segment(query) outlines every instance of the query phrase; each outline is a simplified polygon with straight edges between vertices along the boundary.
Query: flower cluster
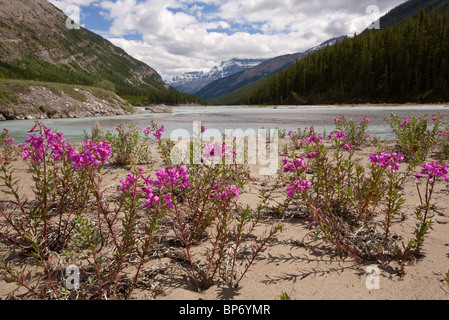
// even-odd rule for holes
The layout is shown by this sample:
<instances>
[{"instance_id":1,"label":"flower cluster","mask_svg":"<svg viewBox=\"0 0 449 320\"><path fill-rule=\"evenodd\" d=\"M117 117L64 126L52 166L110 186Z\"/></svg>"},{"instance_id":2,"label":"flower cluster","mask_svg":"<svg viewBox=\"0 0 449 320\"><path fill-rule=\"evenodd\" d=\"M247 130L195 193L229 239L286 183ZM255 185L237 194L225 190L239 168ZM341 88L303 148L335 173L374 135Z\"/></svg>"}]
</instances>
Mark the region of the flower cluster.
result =
<instances>
[{"instance_id":1,"label":"flower cluster","mask_svg":"<svg viewBox=\"0 0 449 320\"><path fill-rule=\"evenodd\" d=\"M159 187L159 192L165 187L169 187L179 185L184 188L190 187L191 183L188 179L189 175L186 171L186 166L181 166L178 168L161 168L156 174L157 180L152 180L151 175L145 176L142 169L138 169L137 174L128 173L125 179L119 180L122 185L120 190L123 192L129 192L132 197L136 197L138 193L142 194L145 199L145 207L152 207L161 199L165 200L164 201L163 205L172 209L174 208L172 197L168 193L161 197L156 194L152 188L153 187Z\"/></svg>"},{"instance_id":2,"label":"flower cluster","mask_svg":"<svg viewBox=\"0 0 449 320\"><path fill-rule=\"evenodd\" d=\"M55 162L64 159L68 159L74 164L73 169L77 170L83 167L93 167L98 168L110 158L112 153L111 146L108 141L94 141L86 140L83 144L81 151L76 150L73 146L66 142L65 136L61 133L55 132L43 125L40 137L32 133L34 128L28 133L29 138L24 143L20 145L22 151L21 154L25 161L29 159L36 164L40 163L49 153Z\"/></svg>"},{"instance_id":3,"label":"flower cluster","mask_svg":"<svg viewBox=\"0 0 449 320\"><path fill-rule=\"evenodd\" d=\"M282 160L283 164L283 171L287 173L288 172L296 172L297 169L304 171L308 168L307 167L305 163L303 158L296 158L293 162L289 162L287 158L285 156Z\"/></svg>"},{"instance_id":4,"label":"flower cluster","mask_svg":"<svg viewBox=\"0 0 449 320\"><path fill-rule=\"evenodd\" d=\"M294 196L297 190L307 191L308 190L311 188L312 183L308 181L304 180L296 180L292 182L288 182L289 187L287 187L286 191L289 196L292 197Z\"/></svg>"},{"instance_id":5,"label":"flower cluster","mask_svg":"<svg viewBox=\"0 0 449 320\"><path fill-rule=\"evenodd\" d=\"M186 166L184 165L176 169L174 168L170 168L168 169L162 168L156 173L157 181L151 181L150 184L156 186L162 186L169 187L173 185L180 184L184 189L191 185L190 181L188 179L190 175L186 171Z\"/></svg>"},{"instance_id":6,"label":"flower cluster","mask_svg":"<svg viewBox=\"0 0 449 320\"><path fill-rule=\"evenodd\" d=\"M120 189L122 192L127 191L129 191L136 183L141 175L136 175L132 173L128 173L125 179L120 180L120 182L122 185L121 189Z\"/></svg>"},{"instance_id":7,"label":"flower cluster","mask_svg":"<svg viewBox=\"0 0 449 320\"><path fill-rule=\"evenodd\" d=\"M203 149L203 153L202 154L203 158L209 160L215 158L220 158L225 157L226 159L230 159L233 157L237 157L237 154L235 150L232 153L226 150L228 149L225 143L221 144L219 142L215 142L215 144L206 144Z\"/></svg>"},{"instance_id":8,"label":"flower cluster","mask_svg":"<svg viewBox=\"0 0 449 320\"><path fill-rule=\"evenodd\" d=\"M10 137L8 129L4 128L2 133L0 135L0 139L2 139L3 143L7 144L11 144L12 145L14 141L14 139ZM0 144L1 146L1 142Z\"/></svg>"},{"instance_id":9,"label":"flower cluster","mask_svg":"<svg viewBox=\"0 0 449 320\"><path fill-rule=\"evenodd\" d=\"M447 175L449 166L446 163L442 164L438 163L440 162L432 162L434 163L421 164L422 169L419 173L415 174L415 178L420 179L424 177L425 178L429 180L433 180L438 178L442 178L447 182L449 183L449 179Z\"/></svg>"},{"instance_id":10,"label":"flower cluster","mask_svg":"<svg viewBox=\"0 0 449 320\"><path fill-rule=\"evenodd\" d=\"M162 135L165 130L164 126L161 126L158 130L157 128L154 134L153 132L153 136L157 139L160 140L162 136ZM148 128L144 129L144 135L146 136L150 135L153 131L154 130L150 127L146 127Z\"/></svg>"},{"instance_id":11,"label":"flower cluster","mask_svg":"<svg viewBox=\"0 0 449 320\"><path fill-rule=\"evenodd\" d=\"M226 202L232 200L234 197L237 201L240 193L240 189L226 182L223 182L217 181L214 186L210 196L211 199L216 198L221 202Z\"/></svg>"},{"instance_id":12,"label":"flower cluster","mask_svg":"<svg viewBox=\"0 0 449 320\"><path fill-rule=\"evenodd\" d=\"M101 164L106 163L112 154L111 146L108 141L96 141L86 140L83 144L81 152L70 147L69 157L74 165L74 169L77 170L83 167L90 167L99 168Z\"/></svg>"},{"instance_id":13,"label":"flower cluster","mask_svg":"<svg viewBox=\"0 0 449 320\"><path fill-rule=\"evenodd\" d=\"M404 159L404 155L403 155L399 153L390 153L383 151L379 154L370 153L369 157L371 163L376 164L385 169L387 169L391 172L397 171L399 170L399 166Z\"/></svg>"},{"instance_id":14,"label":"flower cluster","mask_svg":"<svg viewBox=\"0 0 449 320\"><path fill-rule=\"evenodd\" d=\"M403 122L403 123L400 124L400 127L404 127L409 125L411 124L411 120L410 117L406 117Z\"/></svg>"},{"instance_id":15,"label":"flower cluster","mask_svg":"<svg viewBox=\"0 0 449 320\"><path fill-rule=\"evenodd\" d=\"M313 143L318 144L322 144L323 137L320 135L315 133L311 133L307 138L303 140L304 143L311 144Z\"/></svg>"},{"instance_id":16,"label":"flower cluster","mask_svg":"<svg viewBox=\"0 0 449 320\"><path fill-rule=\"evenodd\" d=\"M346 134L342 131L335 131L331 133L330 133L327 138L329 139L327 140L331 140L334 136L339 140L343 140L345 138Z\"/></svg>"},{"instance_id":17,"label":"flower cluster","mask_svg":"<svg viewBox=\"0 0 449 320\"><path fill-rule=\"evenodd\" d=\"M32 133L34 128L26 134L30 137L25 140L25 144L21 144L22 151L21 154L24 160L28 160L30 158L33 163L40 163L44 158L47 152L47 150L51 150L53 158L57 161L61 159L66 153L67 149L67 145L63 134L51 132L51 130L43 125L44 131L39 137L33 134Z\"/></svg>"},{"instance_id":18,"label":"flower cluster","mask_svg":"<svg viewBox=\"0 0 449 320\"><path fill-rule=\"evenodd\" d=\"M5 144L11 144L11 146L14 142L14 138L4 138L3 141Z\"/></svg>"},{"instance_id":19,"label":"flower cluster","mask_svg":"<svg viewBox=\"0 0 449 320\"><path fill-rule=\"evenodd\" d=\"M361 116L359 117L362 123L364 123L369 124L370 122L370 121L366 116L364 117Z\"/></svg>"}]
</instances>

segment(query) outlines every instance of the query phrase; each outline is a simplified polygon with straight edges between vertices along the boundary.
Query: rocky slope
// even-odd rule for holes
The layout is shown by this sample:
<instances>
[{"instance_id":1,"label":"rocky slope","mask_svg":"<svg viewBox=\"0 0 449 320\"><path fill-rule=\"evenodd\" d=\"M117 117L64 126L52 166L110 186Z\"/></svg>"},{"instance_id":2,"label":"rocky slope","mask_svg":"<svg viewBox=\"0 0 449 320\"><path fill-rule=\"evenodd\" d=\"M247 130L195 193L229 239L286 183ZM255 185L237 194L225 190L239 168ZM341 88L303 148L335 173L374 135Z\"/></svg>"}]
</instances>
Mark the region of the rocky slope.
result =
<instances>
[{"instance_id":1,"label":"rocky slope","mask_svg":"<svg viewBox=\"0 0 449 320\"><path fill-rule=\"evenodd\" d=\"M72 27L67 27L68 17L60 10L46 0L0 0L0 76L8 78L15 78L88 85L93 85L104 80L112 82L117 89L121 88L138 87L148 90L169 91L158 72L144 63L133 58L120 48L115 46L107 40L81 27L77 29Z\"/></svg>"},{"instance_id":2,"label":"rocky slope","mask_svg":"<svg viewBox=\"0 0 449 320\"><path fill-rule=\"evenodd\" d=\"M118 115L128 114L134 112L134 108L127 103L113 92L98 88L82 86L28 81L8 80L0 80L0 121L9 120L40 119L50 118L54 119L61 118L73 118L103 116Z\"/></svg>"}]
</instances>

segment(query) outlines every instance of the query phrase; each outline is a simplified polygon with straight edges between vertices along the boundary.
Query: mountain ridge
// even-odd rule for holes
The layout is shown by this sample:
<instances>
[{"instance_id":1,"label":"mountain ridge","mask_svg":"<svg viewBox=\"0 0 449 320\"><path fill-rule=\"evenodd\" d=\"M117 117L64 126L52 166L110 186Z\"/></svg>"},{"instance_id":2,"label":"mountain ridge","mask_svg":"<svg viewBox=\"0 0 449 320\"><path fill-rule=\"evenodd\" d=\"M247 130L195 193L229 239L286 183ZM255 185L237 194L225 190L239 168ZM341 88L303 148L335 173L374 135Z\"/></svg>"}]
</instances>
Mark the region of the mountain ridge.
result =
<instances>
[{"instance_id":1,"label":"mountain ridge","mask_svg":"<svg viewBox=\"0 0 449 320\"><path fill-rule=\"evenodd\" d=\"M196 93L196 96L202 99L215 99L224 96L245 86L261 79L275 74L281 70L289 67L293 63L301 59L305 56L311 53L327 46L343 40L346 36L341 36L339 37L334 37L319 44L305 51L291 54L287 54L268 59L257 66L239 72L224 78L216 80L206 86Z\"/></svg>"},{"instance_id":2,"label":"mountain ridge","mask_svg":"<svg viewBox=\"0 0 449 320\"><path fill-rule=\"evenodd\" d=\"M176 88L180 91L183 92L194 94L210 83L218 79L237 73L241 71L258 65L267 59L240 59L234 58L230 60L223 61L218 65L215 66L207 72L199 71L187 72L177 76L173 77L169 80L165 81L166 84Z\"/></svg>"}]
</instances>

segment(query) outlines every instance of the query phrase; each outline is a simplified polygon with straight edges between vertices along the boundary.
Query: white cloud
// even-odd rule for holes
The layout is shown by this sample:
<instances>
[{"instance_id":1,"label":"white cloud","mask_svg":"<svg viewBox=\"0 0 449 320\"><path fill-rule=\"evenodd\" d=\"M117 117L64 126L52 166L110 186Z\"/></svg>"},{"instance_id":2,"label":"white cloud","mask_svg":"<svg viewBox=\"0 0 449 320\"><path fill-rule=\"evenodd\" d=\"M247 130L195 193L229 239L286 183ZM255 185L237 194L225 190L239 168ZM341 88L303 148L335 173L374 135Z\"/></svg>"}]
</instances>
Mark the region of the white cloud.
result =
<instances>
[{"instance_id":1,"label":"white cloud","mask_svg":"<svg viewBox=\"0 0 449 320\"><path fill-rule=\"evenodd\" d=\"M284 54L304 51L332 37L362 31L370 21L370 16L365 9L371 5L377 5L382 15L405 0L315 1L291 0L202 0L198 1L190 0L71 0L52 0L51 2L61 8L69 4L74 4L83 6L96 5L110 22L107 38L138 59L143 61L155 69L165 78L188 71L207 70L216 62L233 58L269 58ZM122 37L136 32L142 35L142 41L128 40Z\"/></svg>"}]
</instances>

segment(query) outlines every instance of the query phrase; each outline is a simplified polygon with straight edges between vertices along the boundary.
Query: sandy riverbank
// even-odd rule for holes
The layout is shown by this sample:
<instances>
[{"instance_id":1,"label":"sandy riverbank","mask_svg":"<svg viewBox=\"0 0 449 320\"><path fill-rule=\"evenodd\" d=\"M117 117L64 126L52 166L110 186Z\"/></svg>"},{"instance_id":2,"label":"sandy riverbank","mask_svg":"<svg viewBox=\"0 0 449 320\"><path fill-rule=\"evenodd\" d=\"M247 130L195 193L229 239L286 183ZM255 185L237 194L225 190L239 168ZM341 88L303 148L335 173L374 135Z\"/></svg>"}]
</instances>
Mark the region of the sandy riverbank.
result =
<instances>
[{"instance_id":1,"label":"sandy riverbank","mask_svg":"<svg viewBox=\"0 0 449 320\"><path fill-rule=\"evenodd\" d=\"M359 265L349 258L344 261L332 253L328 244L319 239L310 236L308 224L301 215L290 214L277 221L273 216L266 215L256 233L262 233L276 221L282 223L284 227L283 231L250 269L241 282L239 288L231 288L226 284L218 282L202 293L194 292L192 282L179 270L165 267L176 262L171 255L164 255L155 258L145 264L144 268L153 289L136 288L129 299L184 300L204 299L209 300L224 299L247 300L273 300L283 293L287 293L292 299L303 300L337 299L362 300L376 299L387 300L403 299L436 300L448 298L440 281L449 268L449 260L445 257L449 250L449 188L444 181L438 183L434 197L439 213L435 218L435 223L424 245L425 256L413 265L406 266L406 274L401 276L381 270L379 280L379 289L368 288L366 284L368 277L366 270L369 265ZM250 165L255 180L249 183L239 199L243 206L247 204L254 208L259 202L258 194L261 188L273 191L274 199L282 202L286 196L284 187L275 189L276 176L263 176L259 174L260 165ZM395 220L394 231L401 235L405 240L413 237L413 229L416 222L413 211L419 200L417 194L415 180L411 176L406 182L403 193L406 200L403 210L403 218ZM113 194L118 192L119 180L125 178L128 169L107 165L104 170L104 187L108 187L108 193ZM27 167L20 158L12 162L15 175L21 179L21 193L32 199L32 180ZM5 299L17 286L0 280L0 298ZM361 163L367 164L368 155L375 150L373 146L368 146L355 153ZM6 254L7 244L3 239L0 243L0 254ZM8 195L1 194L1 204L5 209L9 199ZM289 142L286 138L280 140L280 149ZM198 254L204 251L203 244L194 249ZM4 221L1 220L0 229L5 228ZM150 166L141 166L145 170L151 170ZM152 168L158 168L159 160ZM401 166L401 171L405 170L406 166ZM29 270L35 269L30 266Z\"/></svg>"}]
</instances>

